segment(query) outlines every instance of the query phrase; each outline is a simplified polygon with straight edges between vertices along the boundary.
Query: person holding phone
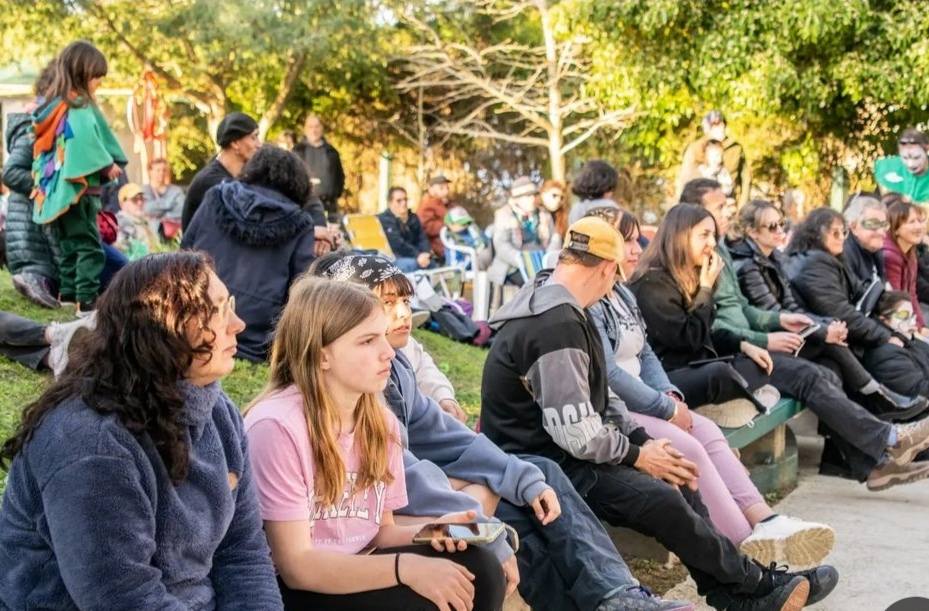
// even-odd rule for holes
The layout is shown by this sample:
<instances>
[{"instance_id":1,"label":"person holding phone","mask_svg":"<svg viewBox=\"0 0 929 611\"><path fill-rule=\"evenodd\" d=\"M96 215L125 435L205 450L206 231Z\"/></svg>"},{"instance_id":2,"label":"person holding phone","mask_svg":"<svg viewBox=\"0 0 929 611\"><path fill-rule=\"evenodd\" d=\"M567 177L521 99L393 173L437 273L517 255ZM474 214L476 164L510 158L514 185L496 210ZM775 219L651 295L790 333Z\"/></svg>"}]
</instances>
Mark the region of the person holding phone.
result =
<instances>
[{"instance_id":1,"label":"person holding phone","mask_svg":"<svg viewBox=\"0 0 929 611\"><path fill-rule=\"evenodd\" d=\"M407 504L401 432L396 418L376 399L387 383L394 351L386 340L388 321L376 296L364 287L305 276L294 285L276 331L271 357L270 379L264 392L246 409L245 422L262 516L286 609L419 610L500 610L504 595L504 580L496 558L484 547L469 547L461 541L435 540L431 546L411 544L422 525L397 526L392 513ZM475 512L446 516L446 521L473 522Z\"/></svg>"},{"instance_id":2,"label":"person holding phone","mask_svg":"<svg viewBox=\"0 0 929 611\"><path fill-rule=\"evenodd\" d=\"M716 309L729 306L710 300L715 290L701 270L699 283L686 279L697 274L694 267L702 254L709 261L709 250L716 251L716 236L726 232L718 232L715 212L720 214L724 200L718 190L706 207L682 204L672 208L643 257L630 286L636 296L651 334L652 346L667 369L685 366L691 359L722 354L738 354L740 347L751 342L737 332L742 326L715 325ZM779 352L771 353L755 346L757 360L736 356L733 365L752 387L769 384L799 401L819 417L846 451L855 455L855 476L873 492L916 481L921 476L919 464L913 462L916 454L929 447L929 420L900 426L883 422L843 394L836 375L807 361ZM689 275L679 274L685 281L677 285L672 270L676 261L689 261ZM740 303L743 299L735 278L729 277L724 281L736 283L730 290ZM730 324L737 319L740 310L728 312ZM740 322L751 332L750 322Z\"/></svg>"},{"instance_id":3,"label":"person holding phone","mask_svg":"<svg viewBox=\"0 0 929 611\"><path fill-rule=\"evenodd\" d=\"M390 260L380 255L330 254L315 261L310 272L335 281L359 283L374 290L390 320L387 339L398 353L391 364L391 373L383 399L400 421L407 448L405 461L410 503L396 519L403 522L475 506L484 514L502 520L517 531L521 543L515 555L502 538L492 545L506 575L509 595L518 585L522 596L532 607L605 611L631 610L665 611L690 609L689 603L661 600L637 583L601 524L555 461L529 454L509 454L450 415L419 390L414 369L402 350L410 340L412 283ZM460 504L470 498L471 504Z\"/></svg>"},{"instance_id":4,"label":"person holding phone","mask_svg":"<svg viewBox=\"0 0 929 611\"><path fill-rule=\"evenodd\" d=\"M753 306L777 312L791 312L805 314L817 322L796 335L800 342L795 351L796 355L824 366L839 375L847 392L859 394L868 408L885 418L904 420L917 416L929 407L929 400L921 396L904 396L896 393L879 382L872 376L847 346L848 330L845 322L824 316L818 316L804 310L793 295L787 275L785 257L780 250L785 245L786 235L784 218L772 203L762 200L752 200L740 212L737 230L741 238L729 241L729 248L742 292Z\"/></svg>"},{"instance_id":5,"label":"person holding phone","mask_svg":"<svg viewBox=\"0 0 929 611\"><path fill-rule=\"evenodd\" d=\"M645 323L634 295L619 282L609 294L587 310L599 333L605 356L610 389L624 401L633 419L655 438L666 438L687 457L696 463L699 470L698 487L714 526L744 552L765 565L771 563L812 565L819 564L830 552L834 544L834 532L831 527L775 513L752 482L736 454L730 449L718 425L708 418L691 410L687 402L690 398L672 383L648 343ZM640 233L637 218L626 210L598 209L589 213L605 219L617 228L626 246L625 258L621 268L625 277L632 276L642 253L638 240ZM709 386L721 369L732 368L722 362L693 367L695 381L701 379Z\"/></svg>"}]
</instances>

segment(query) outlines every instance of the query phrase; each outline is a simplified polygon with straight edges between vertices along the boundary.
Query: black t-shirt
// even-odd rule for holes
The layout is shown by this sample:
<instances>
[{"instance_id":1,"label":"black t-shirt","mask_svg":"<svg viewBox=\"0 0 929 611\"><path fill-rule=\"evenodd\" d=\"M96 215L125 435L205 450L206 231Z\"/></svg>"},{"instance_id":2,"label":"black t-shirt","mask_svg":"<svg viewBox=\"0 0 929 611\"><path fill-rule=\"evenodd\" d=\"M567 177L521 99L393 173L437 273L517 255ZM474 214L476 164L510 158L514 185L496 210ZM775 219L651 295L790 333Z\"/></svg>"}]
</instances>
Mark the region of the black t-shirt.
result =
<instances>
[{"instance_id":1,"label":"black t-shirt","mask_svg":"<svg viewBox=\"0 0 929 611\"><path fill-rule=\"evenodd\" d=\"M220 183L234 178L219 161L215 156L209 163L196 174L187 191L181 219L182 229L186 230L203 200L205 193L212 187Z\"/></svg>"}]
</instances>

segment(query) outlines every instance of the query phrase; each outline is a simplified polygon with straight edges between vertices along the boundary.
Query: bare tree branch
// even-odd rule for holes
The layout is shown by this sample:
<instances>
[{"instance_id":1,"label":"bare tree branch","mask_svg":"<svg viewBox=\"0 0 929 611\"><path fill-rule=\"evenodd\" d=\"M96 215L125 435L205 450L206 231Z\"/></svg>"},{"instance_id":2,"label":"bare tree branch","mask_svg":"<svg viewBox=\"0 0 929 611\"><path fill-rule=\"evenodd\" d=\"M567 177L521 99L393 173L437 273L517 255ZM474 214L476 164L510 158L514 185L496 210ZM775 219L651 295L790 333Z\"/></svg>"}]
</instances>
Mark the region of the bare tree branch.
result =
<instances>
[{"instance_id":1,"label":"bare tree branch","mask_svg":"<svg viewBox=\"0 0 929 611\"><path fill-rule=\"evenodd\" d=\"M307 56L306 51L299 51L291 54L288 60L288 66L279 86L276 97L268 109L264 112L259 121L259 134L263 141L271 126L277 121L281 114L288 98L304 67Z\"/></svg>"}]
</instances>

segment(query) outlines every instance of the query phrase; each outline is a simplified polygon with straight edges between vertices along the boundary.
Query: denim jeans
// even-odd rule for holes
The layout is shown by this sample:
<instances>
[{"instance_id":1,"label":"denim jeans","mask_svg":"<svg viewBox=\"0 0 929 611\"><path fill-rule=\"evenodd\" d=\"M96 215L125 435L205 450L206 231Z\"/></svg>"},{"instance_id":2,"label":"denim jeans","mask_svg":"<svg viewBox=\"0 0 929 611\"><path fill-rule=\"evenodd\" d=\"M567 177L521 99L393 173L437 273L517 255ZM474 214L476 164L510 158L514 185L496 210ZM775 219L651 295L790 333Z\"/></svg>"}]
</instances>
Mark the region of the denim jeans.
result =
<instances>
[{"instance_id":1,"label":"denim jeans","mask_svg":"<svg viewBox=\"0 0 929 611\"><path fill-rule=\"evenodd\" d=\"M113 246L108 244L102 244L103 252L105 257L103 267L100 274L100 293L104 291L112 279L114 275L128 263L128 260L124 254Z\"/></svg>"},{"instance_id":2,"label":"denim jeans","mask_svg":"<svg viewBox=\"0 0 929 611\"><path fill-rule=\"evenodd\" d=\"M586 611L595 609L603 599L615 593L638 585L601 523L574 488L571 482L557 464L549 459L532 455L519 455L520 458L538 467L558 497L562 513L554 522L544 526L537 520L531 507L517 507L501 499L495 516L517 530L521 541L517 557L521 580L519 587L520 594L532 608Z\"/></svg>"}]
</instances>

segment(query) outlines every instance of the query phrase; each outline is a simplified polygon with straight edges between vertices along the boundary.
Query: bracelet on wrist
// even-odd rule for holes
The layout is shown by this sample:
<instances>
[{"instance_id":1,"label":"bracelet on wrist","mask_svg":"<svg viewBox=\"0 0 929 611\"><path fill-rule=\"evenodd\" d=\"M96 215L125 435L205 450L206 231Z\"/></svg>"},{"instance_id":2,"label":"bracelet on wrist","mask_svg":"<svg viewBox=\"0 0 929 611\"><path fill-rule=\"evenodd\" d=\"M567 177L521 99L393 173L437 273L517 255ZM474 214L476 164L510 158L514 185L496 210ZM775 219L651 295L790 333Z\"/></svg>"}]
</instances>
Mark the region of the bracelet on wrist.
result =
<instances>
[{"instance_id":1,"label":"bracelet on wrist","mask_svg":"<svg viewBox=\"0 0 929 611\"><path fill-rule=\"evenodd\" d=\"M398 586L404 585L400 578L399 568L400 558L402 554L398 553L395 556L395 578Z\"/></svg>"}]
</instances>

